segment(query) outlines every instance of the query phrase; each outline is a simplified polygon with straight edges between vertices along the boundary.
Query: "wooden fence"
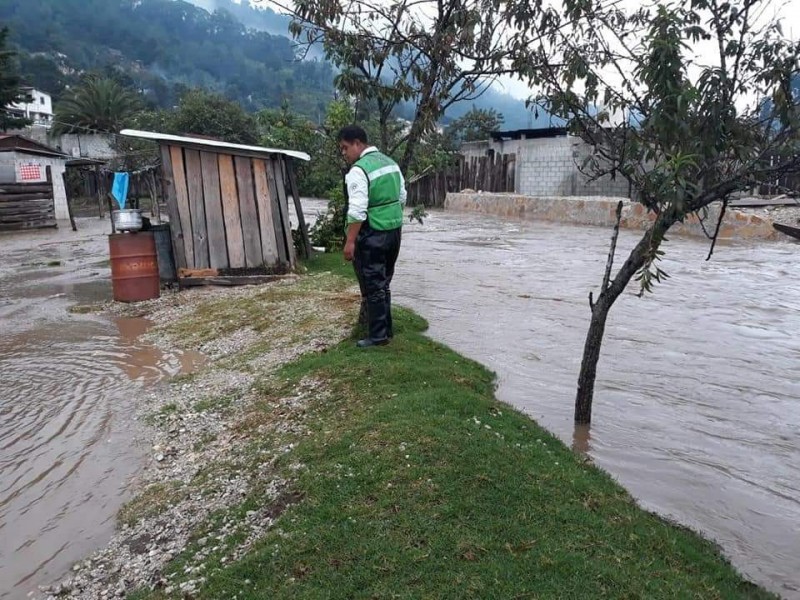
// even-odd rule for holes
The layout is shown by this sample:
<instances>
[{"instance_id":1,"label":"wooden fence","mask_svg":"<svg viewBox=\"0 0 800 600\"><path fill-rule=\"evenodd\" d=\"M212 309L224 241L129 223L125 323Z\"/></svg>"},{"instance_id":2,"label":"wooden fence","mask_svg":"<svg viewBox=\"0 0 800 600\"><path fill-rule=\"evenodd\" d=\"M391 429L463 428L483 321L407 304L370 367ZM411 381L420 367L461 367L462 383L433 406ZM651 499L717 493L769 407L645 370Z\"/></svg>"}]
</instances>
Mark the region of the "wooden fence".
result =
<instances>
[{"instance_id":1,"label":"wooden fence","mask_svg":"<svg viewBox=\"0 0 800 600\"><path fill-rule=\"evenodd\" d=\"M47 181L34 183L0 183L0 231L8 231L52 227L56 227L53 186L51 168L46 167Z\"/></svg>"},{"instance_id":2,"label":"wooden fence","mask_svg":"<svg viewBox=\"0 0 800 600\"><path fill-rule=\"evenodd\" d=\"M461 156L456 164L438 171L425 173L409 179L407 183L408 201L409 206L423 205L429 207L443 207L447 192L456 192L466 189L489 192L515 192L515 168L516 158L515 154L493 155L468 158Z\"/></svg>"},{"instance_id":3,"label":"wooden fence","mask_svg":"<svg viewBox=\"0 0 800 600\"><path fill-rule=\"evenodd\" d=\"M115 210L119 207L108 195L113 186L114 172L96 165L68 167L65 176L65 190L69 199L82 199L83 209L87 208L86 200L94 198L97 202L98 216L105 217L105 210ZM142 208L140 204L142 198L149 198L151 214L160 219L160 207L159 200L165 197L162 188L162 170L160 165L155 165L130 172L130 180L126 208Z\"/></svg>"},{"instance_id":4,"label":"wooden fence","mask_svg":"<svg viewBox=\"0 0 800 600\"><path fill-rule=\"evenodd\" d=\"M758 190L759 195L764 196L777 196L786 194L795 196L800 195L800 173L794 173L769 181L762 182ZM777 156L771 156L768 160L769 165L780 164L780 161L786 160L786 157Z\"/></svg>"}]
</instances>

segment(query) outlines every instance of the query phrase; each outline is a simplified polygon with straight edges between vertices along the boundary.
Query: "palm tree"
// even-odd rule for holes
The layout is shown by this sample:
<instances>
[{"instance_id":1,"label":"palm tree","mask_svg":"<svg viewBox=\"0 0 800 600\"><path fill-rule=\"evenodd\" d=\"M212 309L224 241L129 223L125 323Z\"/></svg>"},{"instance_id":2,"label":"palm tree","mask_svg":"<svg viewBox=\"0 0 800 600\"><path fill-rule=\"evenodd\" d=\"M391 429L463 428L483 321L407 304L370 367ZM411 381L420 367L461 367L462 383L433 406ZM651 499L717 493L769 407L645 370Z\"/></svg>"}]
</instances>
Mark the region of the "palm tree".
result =
<instances>
[{"instance_id":1,"label":"palm tree","mask_svg":"<svg viewBox=\"0 0 800 600\"><path fill-rule=\"evenodd\" d=\"M92 77L87 80L56 107L53 132L56 136L65 133L94 131L99 132L118 132L140 108L139 97L113 80L106 78Z\"/></svg>"}]
</instances>

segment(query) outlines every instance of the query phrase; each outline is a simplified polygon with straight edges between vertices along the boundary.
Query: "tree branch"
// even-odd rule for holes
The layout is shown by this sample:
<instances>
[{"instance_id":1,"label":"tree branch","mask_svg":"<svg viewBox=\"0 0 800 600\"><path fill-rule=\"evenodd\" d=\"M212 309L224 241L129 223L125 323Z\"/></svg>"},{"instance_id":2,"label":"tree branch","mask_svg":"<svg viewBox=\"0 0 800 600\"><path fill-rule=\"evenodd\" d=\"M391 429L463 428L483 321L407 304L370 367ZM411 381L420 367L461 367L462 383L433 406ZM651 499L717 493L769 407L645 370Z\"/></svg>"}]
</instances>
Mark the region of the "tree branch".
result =
<instances>
[{"instance_id":1,"label":"tree branch","mask_svg":"<svg viewBox=\"0 0 800 600\"><path fill-rule=\"evenodd\" d=\"M718 237L725 214L728 204L728 200L726 197L723 201L718 220L716 226L712 241L706 261L710 260L713 254Z\"/></svg>"},{"instance_id":2,"label":"tree branch","mask_svg":"<svg viewBox=\"0 0 800 600\"><path fill-rule=\"evenodd\" d=\"M604 293L608 288L611 275L619 232L623 207L623 201L620 200L617 205L616 212L616 220L612 236L611 245L608 256L602 286L602 293Z\"/></svg>"}]
</instances>

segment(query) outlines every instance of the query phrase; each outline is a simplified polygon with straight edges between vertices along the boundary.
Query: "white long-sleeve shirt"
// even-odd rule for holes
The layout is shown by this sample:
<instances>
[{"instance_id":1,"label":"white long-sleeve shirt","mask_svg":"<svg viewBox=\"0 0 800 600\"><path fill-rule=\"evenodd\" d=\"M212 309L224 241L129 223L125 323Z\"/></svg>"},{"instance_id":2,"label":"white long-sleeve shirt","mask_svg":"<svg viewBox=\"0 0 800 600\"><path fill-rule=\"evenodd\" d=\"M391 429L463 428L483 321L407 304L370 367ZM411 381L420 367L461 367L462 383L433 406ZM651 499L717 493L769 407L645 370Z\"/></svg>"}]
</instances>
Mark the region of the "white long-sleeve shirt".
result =
<instances>
[{"instance_id":1,"label":"white long-sleeve shirt","mask_svg":"<svg viewBox=\"0 0 800 600\"><path fill-rule=\"evenodd\" d=\"M366 221L369 199L368 195L369 191L369 181L363 169L359 168L351 168L345 177L345 181L348 193L348 199L349 203L347 216L350 220L360 222ZM403 176L400 172L400 203L404 208L407 200L407 193ZM370 146L363 151L360 157L362 157L369 153L378 151L376 147Z\"/></svg>"}]
</instances>

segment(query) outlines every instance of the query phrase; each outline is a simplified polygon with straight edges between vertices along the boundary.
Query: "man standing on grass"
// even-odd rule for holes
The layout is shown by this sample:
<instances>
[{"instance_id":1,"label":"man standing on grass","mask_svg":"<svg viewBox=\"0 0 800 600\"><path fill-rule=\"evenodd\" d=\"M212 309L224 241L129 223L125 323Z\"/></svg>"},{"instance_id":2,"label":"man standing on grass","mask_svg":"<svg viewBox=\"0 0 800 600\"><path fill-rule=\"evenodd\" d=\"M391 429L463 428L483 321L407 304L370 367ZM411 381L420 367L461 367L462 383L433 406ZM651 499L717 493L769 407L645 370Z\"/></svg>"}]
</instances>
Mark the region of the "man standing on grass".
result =
<instances>
[{"instance_id":1,"label":"man standing on grass","mask_svg":"<svg viewBox=\"0 0 800 600\"><path fill-rule=\"evenodd\" d=\"M341 153L351 167L345 178L348 201L346 220L347 224L344 257L353 263L361 289L362 299L367 309L369 335L356 344L361 348L387 344L393 336L390 286L401 243L401 231L406 195L405 182L399 166L390 158L368 144L367 133L360 127L353 125L342 128L337 137Z\"/></svg>"}]
</instances>

